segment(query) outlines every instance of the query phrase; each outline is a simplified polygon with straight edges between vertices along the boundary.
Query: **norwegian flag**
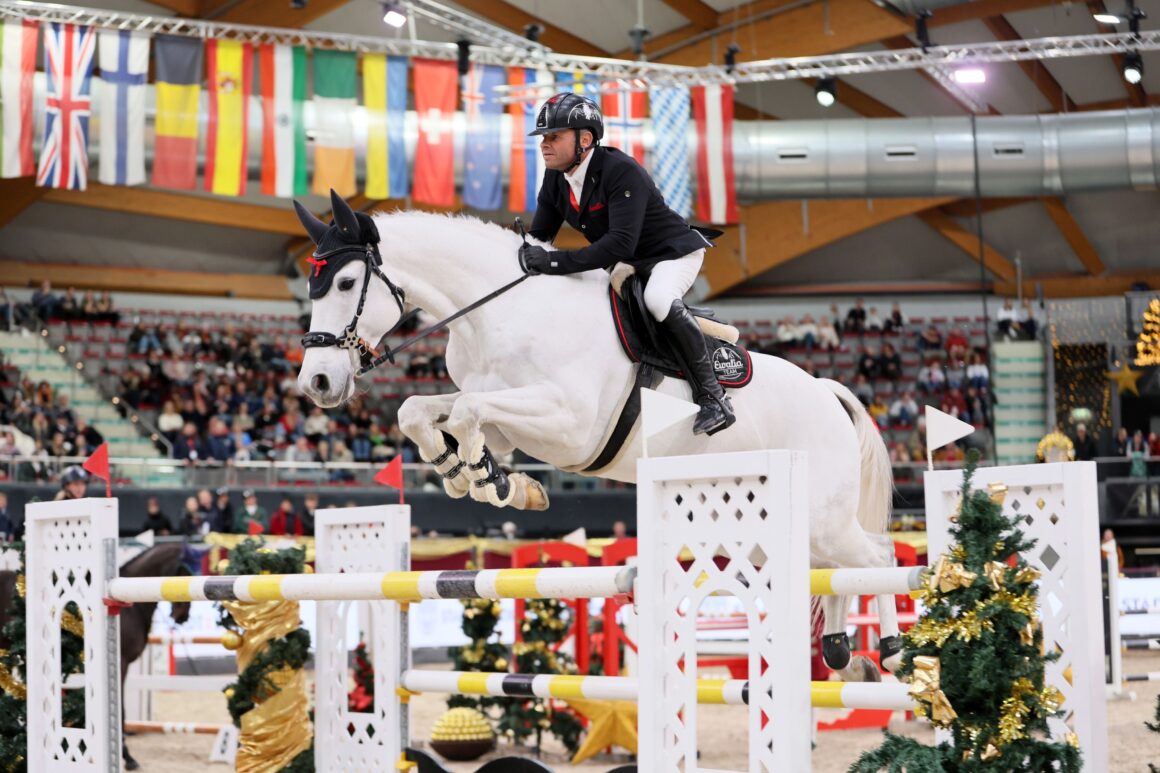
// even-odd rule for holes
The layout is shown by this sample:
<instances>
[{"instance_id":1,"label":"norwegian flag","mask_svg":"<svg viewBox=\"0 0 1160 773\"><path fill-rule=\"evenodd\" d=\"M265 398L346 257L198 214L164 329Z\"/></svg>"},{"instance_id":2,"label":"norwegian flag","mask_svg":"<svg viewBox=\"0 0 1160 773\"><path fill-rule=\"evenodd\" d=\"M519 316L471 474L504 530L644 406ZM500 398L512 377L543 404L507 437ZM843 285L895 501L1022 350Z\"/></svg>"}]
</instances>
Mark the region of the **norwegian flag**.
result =
<instances>
[{"instance_id":1,"label":"norwegian flag","mask_svg":"<svg viewBox=\"0 0 1160 773\"><path fill-rule=\"evenodd\" d=\"M87 186L88 165L87 146L91 102L90 93L93 57L96 44L96 34L94 28L60 23L44 24L46 86L46 117L44 138L36 182L38 186L85 190Z\"/></svg>"},{"instance_id":2,"label":"norwegian flag","mask_svg":"<svg viewBox=\"0 0 1160 773\"><path fill-rule=\"evenodd\" d=\"M642 91L638 92L621 91L614 93L605 93L602 98L605 126L605 144L619 149L643 165L645 158L644 135L644 121L646 110L646 93Z\"/></svg>"}]
</instances>

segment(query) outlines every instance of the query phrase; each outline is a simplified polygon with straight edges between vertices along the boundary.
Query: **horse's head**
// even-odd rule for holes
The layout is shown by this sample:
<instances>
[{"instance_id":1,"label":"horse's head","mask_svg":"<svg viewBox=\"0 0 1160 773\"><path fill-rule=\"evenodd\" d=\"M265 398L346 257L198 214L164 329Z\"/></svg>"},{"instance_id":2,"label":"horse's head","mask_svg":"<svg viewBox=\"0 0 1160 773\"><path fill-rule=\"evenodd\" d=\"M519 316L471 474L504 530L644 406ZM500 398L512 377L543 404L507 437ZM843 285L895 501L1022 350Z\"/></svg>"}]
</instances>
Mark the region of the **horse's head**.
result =
<instances>
[{"instance_id":1,"label":"horse's head","mask_svg":"<svg viewBox=\"0 0 1160 773\"><path fill-rule=\"evenodd\" d=\"M326 225L296 201L295 210L317 249L309 260L312 267L308 280L309 296L312 302L310 330L303 338L305 353L298 380L302 392L320 407L334 407L348 400L353 394L355 377L368 369L375 356L374 347L396 325L403 315L403 292L391 282L383 271L378 245L380 238L372 217L357 212L332 190L333 223Z\"/></svg>"}]
</instances>

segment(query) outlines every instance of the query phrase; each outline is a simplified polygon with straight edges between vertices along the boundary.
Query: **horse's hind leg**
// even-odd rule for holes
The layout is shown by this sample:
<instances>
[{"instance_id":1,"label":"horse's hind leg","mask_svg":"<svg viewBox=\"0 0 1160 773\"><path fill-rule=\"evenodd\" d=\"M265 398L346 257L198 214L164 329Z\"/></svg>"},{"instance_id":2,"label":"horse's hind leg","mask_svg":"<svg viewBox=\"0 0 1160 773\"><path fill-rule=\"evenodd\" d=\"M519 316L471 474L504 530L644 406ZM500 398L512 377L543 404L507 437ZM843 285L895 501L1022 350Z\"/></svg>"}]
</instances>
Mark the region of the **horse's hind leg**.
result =
<instances>
[{"instance_id":1,"label":"horse's hind leg","mask_svg":"<svg viewBox=\"0 0 1160 773\"><path fill-rule=\"evenodd\" d=\"M426 396L412 396L403 403L398 412L399 429L418 446L420 457L425 461L432 464L442 477L445 493L454 498L460 498L466 495L471 487L463 462L453 444L448 442L448 436L436 427L447 419L460 392L447 394Z\"/></svg>"}]
</instances>

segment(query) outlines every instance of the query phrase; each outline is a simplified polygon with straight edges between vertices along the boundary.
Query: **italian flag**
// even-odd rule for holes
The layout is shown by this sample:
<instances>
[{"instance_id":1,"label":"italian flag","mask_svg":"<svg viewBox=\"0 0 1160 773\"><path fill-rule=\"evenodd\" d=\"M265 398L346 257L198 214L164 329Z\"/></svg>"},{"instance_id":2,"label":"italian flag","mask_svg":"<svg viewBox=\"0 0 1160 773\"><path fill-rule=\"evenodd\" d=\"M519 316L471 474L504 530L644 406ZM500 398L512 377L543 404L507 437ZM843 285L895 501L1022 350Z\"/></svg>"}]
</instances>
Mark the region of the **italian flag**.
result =
<instances>
[{"instance_id":1,"label":"italian flag","mask_svg":"<svg viewBox=\"0 0 1160 773\"><path fill-rule=\"evenodd\" d=\"M306 139L303 114L306 89L306 53L303 47L280 45L263 45L259 53L260 87L263 122L261 190L266 195L287 198L308 193L306 153Z\"/></svg>"},{"instance_id":2,"label":"italian flag","mask_svg":"<svg viewBox=\"0 0 1160 773\"><path fill-rule=\"evenodd\" d=\"M316 50L313 55L315 125L313 193L327 197L331 188L344 197L356 194L354 137L352 119L356 104L357 89L356 70L356 54L352 52L325 50Z\"/></svg>"}]
</instances>

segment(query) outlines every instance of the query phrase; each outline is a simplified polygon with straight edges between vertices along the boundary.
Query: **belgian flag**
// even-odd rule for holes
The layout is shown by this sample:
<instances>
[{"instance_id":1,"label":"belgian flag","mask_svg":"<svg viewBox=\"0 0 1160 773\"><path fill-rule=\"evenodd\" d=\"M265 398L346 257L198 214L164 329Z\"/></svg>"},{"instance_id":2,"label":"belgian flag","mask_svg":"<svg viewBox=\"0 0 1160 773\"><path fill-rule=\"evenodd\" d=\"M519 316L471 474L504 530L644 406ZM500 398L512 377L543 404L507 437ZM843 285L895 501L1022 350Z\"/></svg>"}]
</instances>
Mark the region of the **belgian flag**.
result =
<instances>
[{"instance_id":1,"label":"belgian flag","mask_svg":"<svg viewBox=\"0 0 1160 773\"><path fill-rule=\"evenodd\" d=\"M153 166L153 184L160 187L191 190L196 189L198 144L198 127L200 86L203 69L203 40L193 38L159 35L154 39L156 92L155 147Z\"/></svg>"}]
</instances>

